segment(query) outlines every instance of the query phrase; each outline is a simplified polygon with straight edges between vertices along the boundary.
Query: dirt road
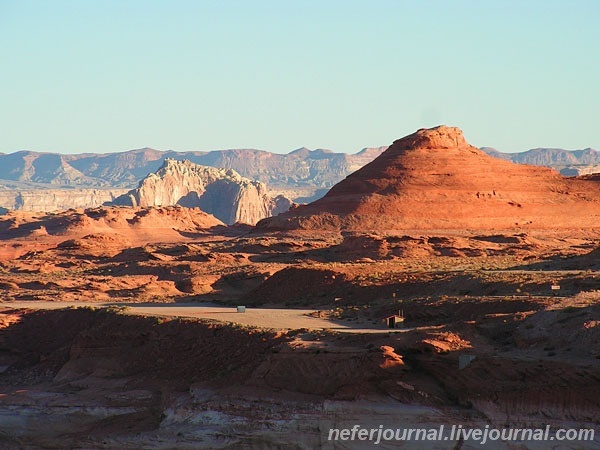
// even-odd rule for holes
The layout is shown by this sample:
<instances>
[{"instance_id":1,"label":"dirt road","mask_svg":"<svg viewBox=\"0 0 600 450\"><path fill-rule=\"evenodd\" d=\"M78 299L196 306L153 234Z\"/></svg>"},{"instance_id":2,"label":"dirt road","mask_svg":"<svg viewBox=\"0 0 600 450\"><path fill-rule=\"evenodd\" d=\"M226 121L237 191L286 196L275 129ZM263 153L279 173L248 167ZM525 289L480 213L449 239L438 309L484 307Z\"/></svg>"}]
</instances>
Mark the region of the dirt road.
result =
<instances>
[{"instance_id":1,"label":"dirt road","mask_svg":"<svg viewBox=\"0 0 600 450\"><path fill-rule=\"evenodd\" d=\"M327 329L341 332L362 333L383 333L405 331L409 329L390 330L382 325L373 325L357 324L349 322L340 322L309 316L316 310L308 309L285 309L247 308L245 313L238 313L235 307L226 307L204 303L138 304L127 304L77 302L18 301L17 301L0 303L0 310L5 309L56 309L72 307L85 307L106 308L112 306L126 306L125 313L136 315L149 315L173 317L187 317L209 319L232 323L238 323L258 327L278 329L297 329L301 328L314 329Z\"/></svg>"}]
</instances>

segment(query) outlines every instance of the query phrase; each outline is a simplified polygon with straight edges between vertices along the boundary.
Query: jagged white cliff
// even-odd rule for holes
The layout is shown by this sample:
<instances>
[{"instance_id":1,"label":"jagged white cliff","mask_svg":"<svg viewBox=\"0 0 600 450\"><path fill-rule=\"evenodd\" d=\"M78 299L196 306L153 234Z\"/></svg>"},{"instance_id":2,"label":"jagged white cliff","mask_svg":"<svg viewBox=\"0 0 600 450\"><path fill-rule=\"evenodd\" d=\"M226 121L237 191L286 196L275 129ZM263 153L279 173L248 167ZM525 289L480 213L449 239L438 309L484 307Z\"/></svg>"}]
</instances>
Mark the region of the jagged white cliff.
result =
<instances>
[{"instance_id":1,"label":"jagged white cliff","mask_svg":"<svg viewBox=\"0 0 600 450\"><path fill-rule=\"evenodd\" d=\"M239 223L254 224L264 218L273 216L288 210L293 202L281 195L273 197L268 193L266 184L245 178L232 169L221 169L195 164L187 160L166 159L164 163L155 173L151 173L140 182L139 187L115 199L114 204L129 206L158 206L179 205L187 207L197 207L228 224Z\"/></svg>"}]
</instances>

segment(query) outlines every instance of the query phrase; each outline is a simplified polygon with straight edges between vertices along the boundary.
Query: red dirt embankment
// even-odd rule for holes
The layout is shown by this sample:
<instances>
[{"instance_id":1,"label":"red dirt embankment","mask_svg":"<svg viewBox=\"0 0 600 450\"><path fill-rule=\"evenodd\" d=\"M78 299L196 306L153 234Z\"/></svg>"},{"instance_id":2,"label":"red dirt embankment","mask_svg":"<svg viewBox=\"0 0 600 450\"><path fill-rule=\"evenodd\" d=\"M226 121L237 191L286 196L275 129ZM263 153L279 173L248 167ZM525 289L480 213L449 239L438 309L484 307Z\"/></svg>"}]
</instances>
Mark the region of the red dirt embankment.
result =
<instances>
[{"instance_id":1,"label":"red dirt embankment","mask_svg":"<svg viewBox=\"0 0 600 450\"><path fill-rule=\"evenodd\" d=\"M368 349L364 347L340 353L326 343L326 333L321 337L299 331L281 332L208 321L129 316L107 310L79 309L28 311L5 310L0 315L5 326L0 329L0 365L5 364L9 367L0 377L4 385L23 385L50 382L61 384L85 380L128 380L129 387L146 388L150 385L169 390L187 390L194 382L217 388L233 385L254 386L341 398L378 389L377 385L404 370L401 356L396 354L391 347Z\"/></svg>"}]
</instances>

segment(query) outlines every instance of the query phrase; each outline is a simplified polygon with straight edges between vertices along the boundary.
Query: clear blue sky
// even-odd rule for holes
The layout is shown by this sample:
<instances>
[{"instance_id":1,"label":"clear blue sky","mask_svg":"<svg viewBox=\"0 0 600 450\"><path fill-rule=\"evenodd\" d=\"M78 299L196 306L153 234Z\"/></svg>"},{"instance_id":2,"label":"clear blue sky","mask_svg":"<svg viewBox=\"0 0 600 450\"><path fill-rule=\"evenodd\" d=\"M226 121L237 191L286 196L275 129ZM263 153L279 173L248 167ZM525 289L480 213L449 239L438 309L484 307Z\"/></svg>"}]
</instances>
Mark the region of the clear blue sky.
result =
<instances>
[{"instance_id":1,"label":"clear blue sky","mask_svg":"<svg viewBox=\"0 0 600 450\"><path fill-rule=\"evenodd\" d=\"M600 148L600 32L600 1L452 1L216 0L212 1L56 0L0 0L0 152L23 150L73 152L111 152L147 146L163 150L203 150L245 147L285 153L301 146L354 152L365 146L385 145L420 128L443 124L462 127L468 140L476 146L492 146L504 151L522 151L533 147Z\"/></svg>"}]
</instances>

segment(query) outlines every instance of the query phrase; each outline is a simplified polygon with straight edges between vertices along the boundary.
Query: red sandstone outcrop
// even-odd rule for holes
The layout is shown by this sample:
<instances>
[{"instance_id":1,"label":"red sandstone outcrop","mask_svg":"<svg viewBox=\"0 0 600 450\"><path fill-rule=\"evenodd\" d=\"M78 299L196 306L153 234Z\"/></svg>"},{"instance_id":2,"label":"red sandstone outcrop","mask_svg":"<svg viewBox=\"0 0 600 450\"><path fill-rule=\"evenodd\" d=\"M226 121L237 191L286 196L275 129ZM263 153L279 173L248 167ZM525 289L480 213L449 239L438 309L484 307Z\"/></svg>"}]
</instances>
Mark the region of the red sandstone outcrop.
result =
<instances>
[{"instance_id":1,"label":"red sandstone outcrop","mask_svg":"<svg viewBox=\"0 0 600 450\"><path fill-rule=\"evenodd\" d=\"M67 236L74 239L99 235L114 236L120 243L142 241L151 242L162 240L166 242L181 239L182 233L195 233L223 225L221 221L197 208L185 208L178 206L168 207L134 207L128 208L104 207L85 209L72 209L58 213L9 212L0 218L0 240L7 240L16 238L50 236ZM99 247L107 244L100 242Z\"/></svg>"},{"instance_id":2,"label":"red sandstone outcrop","mask_svg":"<svg viewBox=\"0 0 600 450\"><path fill-rule=\"evenodd\" d=\"M536 229L595 228L600 222L600 183L593 178L566 178L551 169L517 164L493 158L467 143L460 129L446 126L441 126L431 129L422 129L397 141L378 158L336 185L321 199L278 216L259 222L258 229L296 229L395 230L406 229L439 230L458 229Z\"/></svg>"},{"instance_id":3,"label":"red sandstone outcrop","mask_svg":"<svg viewBox=\"0 0 600 450\"><path fill-rule=\"evenodd\" d=\"M228 224L239 223L255 224L261 219L287 211L293 202L283 196L272 197L267 191L266 184L245 178L232 169L219 169L195 164L189 161L166 159L162 167L155 173L150 174L140 182L139 187L116 199L114 203L118 205L135 206L156 206L179 205L189 207L197 207Z\"/></svg>"}]
</instances>

